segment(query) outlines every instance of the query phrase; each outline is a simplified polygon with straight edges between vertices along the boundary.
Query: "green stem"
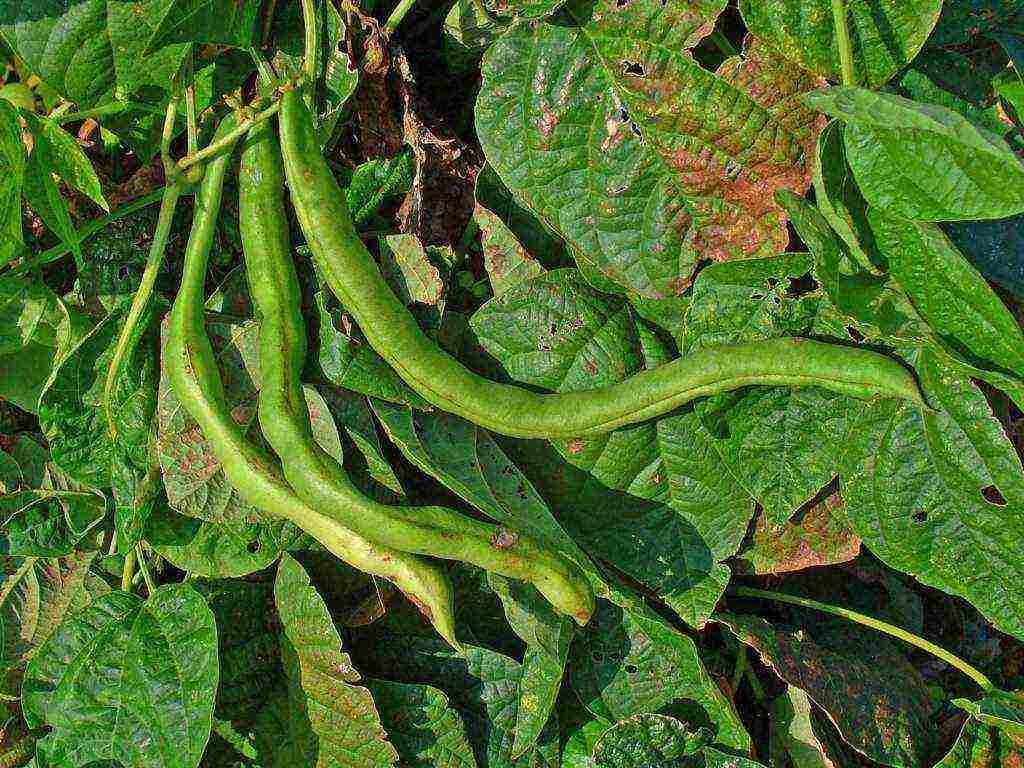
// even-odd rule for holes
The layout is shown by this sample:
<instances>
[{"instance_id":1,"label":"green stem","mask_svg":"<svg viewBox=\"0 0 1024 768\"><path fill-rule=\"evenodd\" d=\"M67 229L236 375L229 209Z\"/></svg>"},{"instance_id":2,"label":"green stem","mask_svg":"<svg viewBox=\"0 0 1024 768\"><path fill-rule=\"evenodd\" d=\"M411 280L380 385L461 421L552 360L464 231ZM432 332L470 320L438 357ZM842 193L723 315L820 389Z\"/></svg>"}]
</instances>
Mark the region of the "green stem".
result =
<instances>
[{"instance_id":1,"label":"green stem","mask_svg":"<svg viewBox=\"0 0 1024 768\"><path fill-rule=\"evenodd\" d=\"M978 684L984 691L988 692L996 689L995 685L980 671L959 657L921 637L886 622L843 608L808 599L782 593L737 586L734 590L735 595L756 598L761 598L791 604L824 612L839 616L889 635L925 651L933 655L959 670Z\"/></svg>"},{"instance_id":2,"label":"green stem","mask_svg":"<svg viewBox=\"0 0 1024 768\"><path fill-rule=\"evenodd\" d=\"M74 106L73 102L65 101L60 104L51 111L47 116L48 119L58 119L67 112Z\"/></svg>"},{"instance_id":3,"label":"green stem","mask_svg":"<svg viewBox=\"0 0 1024 768\"><path fill-rule=\"evenodd\" d=\"M401 0L392 12L386 22L383 30L385 34L389 36L394 33L404 18L414 5L416 0Z\"/></svg>"},{"instance_id":4,"label":"green stem","mask_svg":"<svg viewBox=\"0 0 1024 768\"><path fill-rule=\"evenodd\" d=\"M137 564L147 588L148 595L153 595L157 588L149 569L140 545L136 545L135 551Z\"/></svg>"},{"instance_id":5,"label":"green stem","mask_svg":"<svg viewBox=\"0 0 1024 768\"><path fill-rule=\"evenodd\" d=\"M746 669L746 678L751 687L752 690L757 701L763 704L767 704L767 697L763 687L754 670L748 665Z\"/></svg>"},{"instance_id":6,"label":"green stem","mask_svg":"<svg viewBox=\"0 0 1024 768\"><path fill-rule=\"evenodd\" d=\"M272 30L274 17L276 9L276 0L270 0L266 5L261 38L261 45L266 46L269 40Z\"/></svg>"},{"instance_id":7,"label":"green stem","mask_svg":"<svg viewBox=\"0 0 1024 768\"><path fill-rule=\"evenodd\" d=\"M847 18L845 0L832 0L832 7L836 38L838 46L841 65L842 85L851 86L856 85L856 76L854 66L853 53Z\"/></svg>"},{"instance_id":8,"label":"green stem","mask_svg":"<svg viewBox=\"0 0 1024 768\"><path fill-rule=\"evenodd\" d=\"M186 116L187 126L187 140L188 154L195 154L198 150L198 137L195 90L193 85L189 85L185 91Z\"/></svg>"},{"instance_id":9,"label":"green stem","mask_svg":"<svg viewBox=\"0 0 1024 768\"><path fill-rule=\"evenodd\" d=\"M248 119L239 122L238 126L214 141L203 149L178 161L176 167L178 171L183 171L195 164L207 161L219 155L234 146L235 141L245 134L255 125L274 116L280 109L280 102L276 101L270 106Z\"/></svg>"},{"instance_id":10,"label":"green stem","mask_svg":"<svg viewBox=\"0 0 1024 768\"><path fill-rule=\"evenodd\" d=\"M111 224L155 203L164 197L164 188L160 188L138 198L105 216L90 222L76 233L76 243L81 244ZM59 260L71 252L70 242L63 242L41 253L17 267L16 274L26 273L51 262Z\"/></svg>"},{"instance_id":11,"label":"green stem","mask_svg":"<svg viewBox=\"0 0 1024 768\"><path fill-rule=\"evenodd\" d=\"M132 592L132 579L134 572L136 553L137 550L133 549L126 553L122 573L121 590L125 592Z\"/></svg>"},{"instance_id":12,"label":"green stem","mask_svg":"<svg viewBox=\"0 0 1024 768\"><path fill-rule=\"evenodd\" d=\"M722 54L726 58L730 58L735 56L739 53L725 35L719 30L715 29L707 38Z\"/></svg>"},{"instance_id":13,"label":"green stem","mask_svg":"<svg viewBox=\"0 0 1024 768\"><path fill-rule=\"evenodd\" d=\"M155 231L139 287L134 297L123 327L117 341L114 353L109 365L105 382L103 403L111 438L116 438L117 432L113 414L113 394L122 365L132 339L137 324L148 304L162 264L178 199L182 189L181 182L177 180L165 188Z\"/></svg>"},{"instance_id":14,"label":"green stem","mask_svg":"<svg viewBox=\"0 0 1024 768\"><path fill-rule=\"evenodd\" d=\"M304 26L305 37L304 42L304 58L303 67L309 87L313 87L316 81L318 36L317 35L315 0L301 0L301 4Z\"/></svg>"}]
</instances>

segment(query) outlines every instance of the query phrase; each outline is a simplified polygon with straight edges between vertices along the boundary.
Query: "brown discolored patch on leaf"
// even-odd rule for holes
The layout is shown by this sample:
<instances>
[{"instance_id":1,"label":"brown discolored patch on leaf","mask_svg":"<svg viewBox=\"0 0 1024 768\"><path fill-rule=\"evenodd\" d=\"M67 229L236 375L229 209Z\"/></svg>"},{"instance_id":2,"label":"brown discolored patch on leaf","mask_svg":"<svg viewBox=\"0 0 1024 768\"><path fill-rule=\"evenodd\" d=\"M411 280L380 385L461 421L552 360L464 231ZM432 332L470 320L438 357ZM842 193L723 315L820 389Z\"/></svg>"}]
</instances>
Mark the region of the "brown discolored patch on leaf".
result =
<instances>
[{"instance_id":1,"label":"brown discolored patch on leaf","mask_svg":"<svg viewBox=\"0 0 1024 768\"><path fill-rule=\"evenodd\" d=\"M497 549L508 549L516 545L519 539L519 535L513 531L503 527L500 527L491 538L491 545Z\"/></svg>"},{"instance_id":2,"label":"brown discolored patch on leaf","mask_svg":"<svg viewBox=\"0 0 1024 768\"><path fill-rule=\"evenodd\" d=\"M839 493L835 493L799 512L787 525L771 526L763 512L758 514L752 535L736 556L733 566L736 573L763 575L797 571L812 567L848 562L860 553L861 541L841 517L843 502Z\"/></svg>"},{"instance_id":3,"label":"brown discolored patch on leaf","mask_svg":"<svg viewBox=\"0 0 1024 768\"><path fill-rule=\"evenodd\" d=\"M933 748L933 735L929 720L932 706L928 690L920 674L908 661L903 651L887 638L853 624L809 611L794 611L792 622L769 622L755 615L716 614L715 619L729 628L737 638L754 649L760 656L784 681L801 689L825 711L848 743L870 759L886 765L923 765Z\"/></svg>"}]
</instances>

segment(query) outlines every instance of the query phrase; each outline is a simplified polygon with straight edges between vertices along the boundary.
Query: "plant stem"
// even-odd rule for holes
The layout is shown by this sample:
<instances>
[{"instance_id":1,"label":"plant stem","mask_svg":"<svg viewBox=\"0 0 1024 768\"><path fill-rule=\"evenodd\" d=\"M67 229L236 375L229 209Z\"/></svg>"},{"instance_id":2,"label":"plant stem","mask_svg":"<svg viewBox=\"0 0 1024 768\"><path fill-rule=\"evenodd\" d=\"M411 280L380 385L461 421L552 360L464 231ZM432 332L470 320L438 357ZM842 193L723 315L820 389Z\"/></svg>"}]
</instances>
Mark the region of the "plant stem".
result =
<instances>
[{"instance_id":1,"label":"plant stem","mask_svg":"<svg viewBox=\"0 0 1024 768\"><path fill-rule=\"evenodd\" d=\"M251 118L239 122L238 126L194 154L189 155L179 160L176 166L178 171L183 171L195 164L206 161L220 154L231 147L238 138L245 134L256 124L274 116L280 110L280 101L275 102Z\"/></svg>"},{"instance_id":2,"label":"plant stem","mask_svg":"<svg viewBox=\"0 0 1024 768\"><path fill-rule=\"evenodd\" d=\"M136 552L137 550L133 549L126 553L122 573L121 590L125 592L132 592L132 579L134 571Z\"/></svg>"},{"instance_id":3,"label":"plant stem","mask_svg":"<svg viewBox=\"0 0 1024 768\"><path fill-rule=\"evenodd\" d=\"M164 197L164 188L160 188L134 200L103 217L92 221L76 233L76 242L80 244L113 223L155 203ZM71 247L69 243L63 242L41 253L34 258L17 267L16 273L21 274L62 258L70 253Z\"/></svg>"},{"instance_id":4,"label":"plant stem","mask_svg":"<svg viewBox=\"0 0 1024 768\"><path fill-rule=\"evenodd\" d=\"M48 119L57 119L66 113L74 106L73 102L65 101L60 104L51 111L47 116Z\"/></svg>"},{"instance_id":5,"label":"plant stem","mask_svg":"<svg viewBox=\"0 0 1024 768\"><path fill-rule=\"evenodd\" d=\"M757 701L765 705L767 701L767 696L761 683L752 667L751 668L748 663L745 674Z\"/></svg>"},{"instance_id":6,"label":"plant stem","mask_svg":"<svg viewBox=\"0 0 1024 768\"><path fill-rule=\"evenodd\" d=\"M198 136L196 115L195 86L190 84L185 90L186 117L187 125L187 140L188 154L195 154L198 150Z\"/></svg>"},{"instance_id":7,"label":"plant stem","mask_svg":"<svg viewBox=\"0 0 1024 768\"><path fill-rule=\"evenodd\" d=\"M404 18L415 4L415 0L400 0L398 4L387 19L383 30L385 34L389 36L393 34Z\"/></svg>"},{"instance_id":8,"label":"plant stem","mask_svg":"<svg viewBox=\"0 0 1024 768\"><path fill-rule=\"evenodd\" d=\"M156 585L150 572L142 551L141 545L136 545L135 549L136 555L136 560L143 579L146 585L148 594L151 596L156 590Z\"/></svg>"},{"instance_id":9,"label":"plant stem","mask_svg":"<svg viewBox=\"0 0 1024 768\"><path fill-rule=\"evenodd\" d=\"M261 45L266 46L269 40L272 30L274 17L276 9L276 0L270 0L266 5L261 38Z\"/></svg>"},{"instance_id":10,"label":"plant stem","mask_svg":"<svg viewBox=\"0 0 1024 768\"><path fill-rule=\"evenodd\" d=\"M708 39L727 59L735 56L739 53L725 35L720 30L714 29L708 37Z\"/></svg>"},{"instance_id":11,"label":"plant stem","mask_svg":"<svg viewBox=\"0 0 1024 768\"><path fill-rule=\"evenodd\" d=\"M832 0L832 7L836 38L838 46L841 65L842 85L851 86L856 85L856 76L854 66L852 44L849 32L845 0Z\"/></svg>"},{"instance_id":12,"label":"plant stem","mask_svg":"<svg viewBox=\"0 0 1024 768\"><path fill-rule=\"evenodd\" d=\"M121 368L138 321L148 305L154 286L162 264L178 199L182 189L181 181L177 179L164 189L156 228L139 288L136 292L116 345L114 353L109 365L105 382L103 402L111 438L116 438L117 432L113 415L112 402L113 394Z\"/></svg>"},{"instance_id":13,"label":"plant stem","mask_svg":"<svg viewBox=\"0 0 1024 768\"><path fill-rule=\"evenodd\" d=\"M889 635L932 654L959 670L974 681L986 692L995 690L996 686L980 671L959 657L921 637L886 622L843 608L808 599L782 593L737 586L733 591L736 595L755 598L761 598L817 610L839 616Z\"/></svg>"},{"instance_id":14,"label":"plant stem","mask_svg":"<svg viewBox=\"0 0 1024 768\"><path fill-rule=\"evenodd\" d=\"M304 26L305 37L304 42L304 59L303 66L309 87L313 87L316 81L318 36L317 35L315 0L301 0L301 4Z\"/></svg>"}]
</instances>

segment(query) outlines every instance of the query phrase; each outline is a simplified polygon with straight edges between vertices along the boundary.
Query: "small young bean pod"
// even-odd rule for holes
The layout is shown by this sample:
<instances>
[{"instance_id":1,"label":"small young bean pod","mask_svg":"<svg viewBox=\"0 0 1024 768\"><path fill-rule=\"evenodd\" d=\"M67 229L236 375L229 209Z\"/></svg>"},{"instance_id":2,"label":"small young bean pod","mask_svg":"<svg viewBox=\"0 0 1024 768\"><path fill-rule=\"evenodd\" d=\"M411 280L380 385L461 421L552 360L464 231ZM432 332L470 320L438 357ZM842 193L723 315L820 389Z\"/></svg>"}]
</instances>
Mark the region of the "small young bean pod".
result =
<instances>
[{"instance_id":1,"label":"small young bean pod","mask_svg":"<svg viewBox=\"0 0 1024 768\"><path fill-rule=\"evenodd\" d=\"M284 201L284 176L277 139L266 124L253 129L243 151L240 178L240 228L248 277L260 327L261 384L257 411L264 436L281 459L286 480L306 504L332 515L353 531L369 539L403 551L468 562L502 575L531 582L559 610L586 624L593 610L594 598L585 575L575 564L525 535L517 535L442 507L392 507L369 499L354 486L339 463L315 443L300 378L307 352L306 331L300 311L300 287L292 260Z\"/></svg>"},{"instance_id":2,"label":"small young bean pod","mask_svg":"<svg viewBox=\"0 0 1024 768\"><path fill-rule=\"evenodd\" d=\"M396 552L375 544L351 532L334 519L303 504L287 484L275 459L245 438L243 430L232 418L204 322L204 286L207 264L220 205L224 177L231 158L230 151L211 161L196 200L194 219L186 251L181 286L171 312L164 360L173 391L192 418L197 422L229 480L246 501L272 515L288 519L322 543L330 552L359 570L388 579L417 603L441 634L449 642L457 647L454 631L453 596L448 578L437 566L414 555ZM217 135L226 134L235 123L229 116L222 124Z\"/></svg>"},{"instance_id":3,"label":"small young bean pod","mask_svg":"<svg viewBox=\"0 0 1024 768\"><path fill-rule=\"evenodd\" d=\"M898 361L872 351L800 338L769 339L706 349L635 375L618 384L580 392L547 394L484 379L444 352L424 332L382 278L374 260L355 231L346 200L320 152L311 116L297 91L284 94L279 118L284 164L293 204L317 266L331 289L358 324L370 344L411 387L433 405L500 434L525 438L565 438L589 436L660 416L696 398L752 385L815 386L860 398L889 397L906 399L926 407L914 377Z\"/></svg>"}]
</instances>

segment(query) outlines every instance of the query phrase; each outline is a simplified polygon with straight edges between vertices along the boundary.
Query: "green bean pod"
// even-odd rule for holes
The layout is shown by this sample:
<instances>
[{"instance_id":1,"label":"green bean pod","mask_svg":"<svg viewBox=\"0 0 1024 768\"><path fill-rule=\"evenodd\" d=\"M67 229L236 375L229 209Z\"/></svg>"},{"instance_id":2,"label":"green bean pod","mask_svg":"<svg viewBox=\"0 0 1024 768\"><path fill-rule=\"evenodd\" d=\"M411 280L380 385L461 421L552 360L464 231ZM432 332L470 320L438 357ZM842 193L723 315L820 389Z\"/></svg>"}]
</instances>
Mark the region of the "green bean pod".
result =
<instances>
[{"instance_id":1,"label":"green bean pod","mask_svg":"<svg viewBox=\"0 0 1024 768\"><path fill-rule=\"evenodd\" d=\"M315 443L300 378L306 355L306 333L300 309L300 288L291 256L284 202L284 174L277 142L269 127L254 128L243 152L240 177L240 227L247 273L256 310L261 319L260 340L262 371L258 408L261 431L281 459L286 480L305 503L334 516L359 535L399 550L469 562L496 573L531 582L559 610L586 624L593 610L594 598L585 575L575 564L524 535L518 535L441 507L397 507L381 504L365 496L352 483L341 465Z\"/></svg>"},{"instance_id":2,"label":"green bean pod","mask_svg":"<svg viewBox=\"0 0 1024 768\"><path fill-rule=\"evenodd\" d=\"M484 379L444 352L424 332L382 278L374 260L357 235L343 194L321 154L311 117L299 94L285 93L279 117L283 156L292 202L314 258L327 283L357 323L371 346L412 388L433 405L500 434L524 438L566 438L590 436L660 416L696 398L752 385L815 386L860 398L887 397L907 399L927 408L913 375L896 360L868 350L798 338L782 338L708 348L635 375L618 384L580 392L547 394Z\"/></svg>"},{"instance_id":3,"label":"green bean pod","mask_svg":"<svg viewBox=\"0 0 1024 768\"><path fill-rule=\"evenodd\" d=\"M164 352L165 364L174 393L201 429L230 482L249 503L274 516L288 519L322 543L330 552L357 569L390 580L417 603L445 639L456 647L451 586L446 576L437 567L414 556L387 549L358 536L332 518L313 509L300 501L283 477L277 461L247 439L241 427L232 418L204 321L204 282L221 199L224 177L232 154L228 152L212 160L196 197L195 212L186 252L181 285L169 318L168 336ZM231 116L222 123L217 135L225 134L235 123Z\"/></svg>"}]
</instances>

